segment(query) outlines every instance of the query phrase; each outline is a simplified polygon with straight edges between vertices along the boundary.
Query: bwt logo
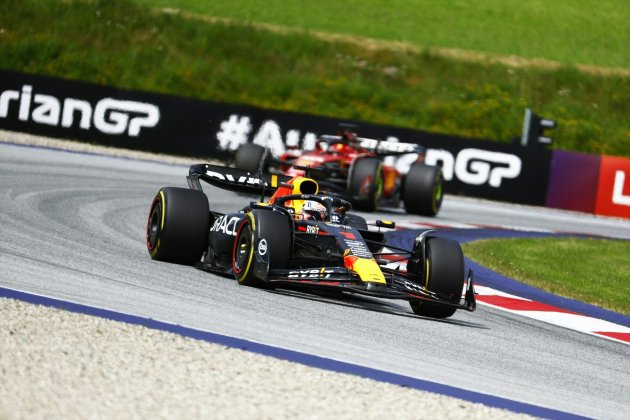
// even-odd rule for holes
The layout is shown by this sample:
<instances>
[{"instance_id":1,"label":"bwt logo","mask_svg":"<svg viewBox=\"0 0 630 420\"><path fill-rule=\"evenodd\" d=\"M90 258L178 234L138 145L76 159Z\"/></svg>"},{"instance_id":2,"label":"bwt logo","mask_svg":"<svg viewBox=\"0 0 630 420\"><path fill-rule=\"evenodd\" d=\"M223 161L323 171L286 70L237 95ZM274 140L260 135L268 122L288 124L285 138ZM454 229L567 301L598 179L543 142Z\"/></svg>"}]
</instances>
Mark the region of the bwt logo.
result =
<instances>
[{"instance_id":1,"label":"bwt logo","mask_svg":"<svg viewBox=\"0 0 630 420\"><path fill-rule=\"evenodd\" d=\"M11 107L18 107L18 120L23 121L32 121L39 124L69 128L75 124L75 117L77 117L79 129L89 130L93 124L96 129L104 133L112 135L119 135L125 133L132 137L137 137L142 129L156 126L160 119L160 111L157 106L147 103L104 98L98 101L94 107L88 101L72 98L66 98L62 101L55 96L40 94L33 94L33 88L29 85L24 85L21 91L13 90L5 90L0 96L0 118L7 118Z\"/></svg>"}]
</instances>

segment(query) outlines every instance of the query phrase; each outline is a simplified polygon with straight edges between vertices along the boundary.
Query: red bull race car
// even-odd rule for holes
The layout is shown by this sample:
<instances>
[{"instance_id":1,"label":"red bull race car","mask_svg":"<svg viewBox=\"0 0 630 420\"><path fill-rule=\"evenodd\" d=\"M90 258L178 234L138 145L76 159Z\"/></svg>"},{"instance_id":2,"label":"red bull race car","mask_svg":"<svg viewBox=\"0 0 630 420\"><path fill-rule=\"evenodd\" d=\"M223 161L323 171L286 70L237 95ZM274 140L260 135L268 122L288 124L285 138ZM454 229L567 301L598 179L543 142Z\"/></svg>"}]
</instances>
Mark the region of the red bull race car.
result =
<instances>
[{"instance_id":1,"label":"red bull race car","mask_svg":"<svg viewBox=\"0 0 630 420\"><path fill-rule=\"evenodd\" d=\"M187 179L190 188L165 187L158 192L151 205L146 230L146 244L152 260L195 265L204 270L233 277L242 285L266 288L302 286L312 289L329 289L381 298L407 300L415 314L437 318L451 317L458 309L473 311L476 305L471 270L466 279L462 249L457 242L436 236L433 231L425 231L416 238L412 249L408 250L386 245L385 230L395 228L394 222L378 220L371 226L361 216L351 213L352 204L341 198L320 193L317 181L309 177L253 173L239 169L207 164L191 165ZM229 213L213 212L200 181L235 192L260 194L261 198ZM408 260L406 270L401 270L395 260Z\"/></svg>"},{"instance_id":2,"label":"red bull race car","mask_svg":"<svg viewBox=\"0 0 630 420\"><path fill-rule=\"evenodd\" d=\"M399 207L402 201L407 213L429 216L434 216L440 211L443 195L443 175L440 167L424 164L425 149L417 144L386 141L358 137L355 133L346 130L340 135L321 135L314 151L304 152L298 149L290 149L277 159L273 158L265 147L257 144L249 143L239 148L235 156L235 167L254 172L258 170L266 172L272 169L287 176L308 175L320 182L320 188L329 194L339 196L351 201L357 210L373 212L377 207ZM412 154L417 154L417 160L411 164L408 172L403 174L393 165L393 159L386 158ZM309 167L308 172L297 167Z\"/></svg>"}]
</instances>

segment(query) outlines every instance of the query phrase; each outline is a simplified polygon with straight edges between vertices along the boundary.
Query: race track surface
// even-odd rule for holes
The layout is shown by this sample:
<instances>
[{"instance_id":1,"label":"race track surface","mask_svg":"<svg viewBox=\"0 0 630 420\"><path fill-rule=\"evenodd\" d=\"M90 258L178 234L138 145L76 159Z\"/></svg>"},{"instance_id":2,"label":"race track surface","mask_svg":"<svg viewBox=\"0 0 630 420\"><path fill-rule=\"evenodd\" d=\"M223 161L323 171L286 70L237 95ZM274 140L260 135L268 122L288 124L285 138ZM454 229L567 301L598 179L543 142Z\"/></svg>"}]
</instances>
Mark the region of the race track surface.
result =
<instances>
[{"instance_id":1,"label":"race track surface","mask_svg":"<svg viewBox=\"0 0 630 420\"><path fill-rule=\"evenodd\" d=\"M205 273L194 268L151 261L144 245L145 220L152 198L161 186L184 186L188 167L11 145L0 143L0 287L3 287L202 330L426 380L584 416L600 418L628 418L630 414L630 346L482 306L475 313L458 312L452 319L441 321L415 317L406 303L354 297L340 299L294 291L265 291L239 286L234 280ZM630 222L535 208L447 197L438 219L422 219L394 211L365 216L373 220L380 217L400 221L426 221L443 224L468 223L557 230L630 239ZM218 211L229 211L242 206L251 199L204 185L212 207Z\"/></svg>"}]
</instances>

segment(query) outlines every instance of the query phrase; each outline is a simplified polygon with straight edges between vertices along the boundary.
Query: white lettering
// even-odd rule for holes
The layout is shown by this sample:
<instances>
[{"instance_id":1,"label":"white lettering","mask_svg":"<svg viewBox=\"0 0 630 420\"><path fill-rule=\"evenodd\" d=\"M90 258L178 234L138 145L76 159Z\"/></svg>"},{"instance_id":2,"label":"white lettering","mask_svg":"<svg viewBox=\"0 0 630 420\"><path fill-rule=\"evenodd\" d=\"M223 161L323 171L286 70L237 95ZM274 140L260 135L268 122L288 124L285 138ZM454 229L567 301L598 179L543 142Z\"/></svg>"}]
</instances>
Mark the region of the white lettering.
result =
<instances>
[{"instance_id":1,"label":"white lettering","mask_svg":"<svg viewBox=\"0 0 630 420\"><path fill-rule=\"evenodd\" d=\"M216 219L211 229L210 230L214 232L221 232L227 235L236 236L237 232L236 231L236 227L240 218L238 217L233 217L229 218L229 220L227 216L222 216Z\"/></svg>"},{"instance_id":2,"label":"white lettering","mask_svg":"<svg viewBox=\"0 0 630 420\"><path fill-rule=\"evenodd\" d=\"M227 121L223 121L220 126L221 130L216 135L220 148L224 150L229 150L233 151L237 149L242 145L247 143L248 136L252 127L250 122L250 118L246 116L242 117L238 115L231 115Z\"/></svg>"},{"instance_id":3,"label":"white lettering","mask_svg":"<svg viewBox=\"0 0 630 420\"><path fill-rule=\"evenodd\" d=\"M32 111L32 120L37 123L55 126L58 124L61 108L59 100L53 96L40 94L36 94L34 97L35 104L40 104Z\"/></svg>"},{"instance_id":4,"label":"white lettering","mask_svg":"<svg viewBox=\"0 0 630 420\"><path fill-rule=\"evenodd\" d=\"M273 156L278 156L283 154L285 150L284 144L280 130L280 128L276 122L271 120L269 120L264 122L254 137L253 143L269 148Z\"/></svg>"},{"instance_id":5,"label":"white lettering","mask_svg":"<svg viewBox=\"0 0 630 420\"><path fill-rule=\"evenodd\" d=\"M290 148L298 148L300 140L299 135L300 137L300 131L298 130L290 130L287 132L286 139L286 146Z\"/></svg>"},{"instance_id":6,"label":"white lettering","mask_svg":"<svg viewBox=\"0 0 630 420\"><path fill-rule=\"evenodd\" d=\"M3 118L7 117L9 108L9 103L12 99L16 101L20 98L20 94L18 91L8 90L3 92L0 96L0 117Z\"/></svg>"},{"instance_id":7,"label":"white lettering","mask_svg":"<svg viewBox=\"0 0 630 420\"><path fill-rule=\"evenodd\" d=\"M304 137L303 140L303 150L314 150L317 142L317 137L315 133L307 132Z\"/></svg>"},{"instance_id":8,"label":"white lettering","mask_svg":"<svg viewBox=\"0 0 630 420\"><path fill-rule=\"evenodd\" d=\"M18 118L22 121L27 121L30 109L31 96L32 90L32 86L28 85L24 85L22 89L22 93L20 101L19 116Z\"/></svg>"},{"instance_id":9,"label":"white lettering","mask_svg":"<svg viewBox=\"0 0 630 420\"><path fill-rule=\"evenodd\" d=\"M630 195L623 195L623 191L625 182L625 172L618 169L615 173L615 177L613 189L613 193L612 202L615 204L626 206L630 206Z\"/></svg>"},{"instance_id":10,"label":"white lettering","mask_svg":"<svg viewBox=\"0 0 630 420\"><path fill-rule=\"evenodd\" d=\"M86 130L90 128L91 124L92 107L89 102L66 97L64 103L61 126L66 127L72 127L74 120L74 112L79 111L81 116L79 126L81 128Z\"/></svg>"},{"instance_id":11,"label":"white lettering","mask_svg":"<svg viewBox=\"0 0 630 420\"><path fill-rule=\"evenodd\" d=\"M62 110L61 100L55 96L40 94L33 94L33 88L29 85L24 85L21 92L10 90L4 91L0 96L0 118L7 118L11 101L19 101L18 120L25 121L31 120L36 123L55 126L59 125L61 119L61 127L73 127L75 113L80 112L79 128L86 130L90 129L92 117L97 129L108 134L121 134L126 132L130 137L136 137L144 127L154 127L160 121L160 111L158 107L148 103L118 100L111 98L103 98L97 104L92 115L92 105L87 101L73 98L64 98ZM31 103L37 104L31 111Z\"/></svg>"},{"instance_id":12,"label":"white lettering","mask_svg":"<svg viewBox=\"0 0 630 420\"><path fill-rule=\"evenodd\" d=\"M111 98L106 98L99 101L95 107L94 116L94 125L101 131L108 134L122 134L128 129L128 136L138 136L142 127L150 127L156 125L159 120L159 108L153 105L144 103L128 101L122 101ZM129 113L139 113L144 115L130 118Z\"/></svg>"},{"instance_id":13,"label":"white lettering","mask_svg":"<svg viewBox=\"0 0 630 420\"><path fill-rule=\"evenodd\" d=\"M334 271L323 268L317 269L293 270L289 271L288 278L301 278L322 279L328 279L333 272Z\"/></svg>"},{"instance_id":14,"label":"white lettering","mask_svg":"<svg viewBox=\"0 0 630 420\"><path fill-rule=\"evenodd\" d=\"M461 150L457 157L455 165L455 175L463 182L473 185L480 185L488 182L491 187L499 188L504 178L515 178L520 174L521 168L521 161L519 157L514 155L498 152L492 152L473 148ZM507 165L507 167L502 166L492 168L489 162L498 164Z\"/></svg>"}]
</instances>

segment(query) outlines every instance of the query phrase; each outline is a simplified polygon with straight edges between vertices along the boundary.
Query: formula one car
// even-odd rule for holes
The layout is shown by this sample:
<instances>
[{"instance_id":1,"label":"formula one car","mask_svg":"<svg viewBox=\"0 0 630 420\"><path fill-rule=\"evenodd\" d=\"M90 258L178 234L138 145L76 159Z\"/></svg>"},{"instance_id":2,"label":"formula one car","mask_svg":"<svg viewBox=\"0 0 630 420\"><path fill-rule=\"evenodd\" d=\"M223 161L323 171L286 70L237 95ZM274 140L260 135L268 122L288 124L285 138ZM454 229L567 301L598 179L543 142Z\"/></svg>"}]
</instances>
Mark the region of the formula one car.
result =
<instances>
[{"instance_id":1,"label":"formula one car","mask_svg":"<svg viewBox=\"0 0 630 420\"><path fill-rule=\"evenodd\" d=\"M321 135L315 151L303 152L298 149L290 149L278 159L273 159L266 148L258 144L248 143L239 148L235 157L235 167L254 172L258 170L268 171L272 166L280 173L291 176L306 175L304 170L296 169L292 164L309 168L309 175L319 181L321 189L329 194L348 199L358 210L373 211L379 206L399 207L402 199L407 213L430 216L434 216L440 211L443 195L443 177L441 168L424 164L425 149L418 144L383 141L359 137L353 132L346 130L340 135ZM385 157L406 155L412 153L418 154L418 158L411 166L407 174L402 174L391 164L387 164Z\"/></svg>"},{"instance_id":2,"label":"formula one car","mask_svg":"<svg viewBox=\"0 0 630 420\"><path fill-rule=\"evenodd\" d=\"M151 258L172 263L191 264L208 271L233 276L243 285L267 288L294 286L303 286L313 289L333 289L343 292L408 301L414 313L427 317L444 318L452 316L457 309L474 310L476 305L471 270L465 282L463 254L458 242L435 236L431 230L418 235L411 251L391 246L385 251L385 228L395 228L394 222L378 220L370 229L365 219L349 212L352 203L338 197L319 194L317 181L307 177L252 173L244 170L207 164L191 165L187 179L190 188L165 187L158 192L151 205L146 229L146 243ZM262 198L228 214L211 211L206 193L202 192L201 180L218 187L243 193L261 194ZM392 265L392 259L408 260L406 272ZM273 194L265 201L265 193Z\"/></svg>"}]
</instances>

